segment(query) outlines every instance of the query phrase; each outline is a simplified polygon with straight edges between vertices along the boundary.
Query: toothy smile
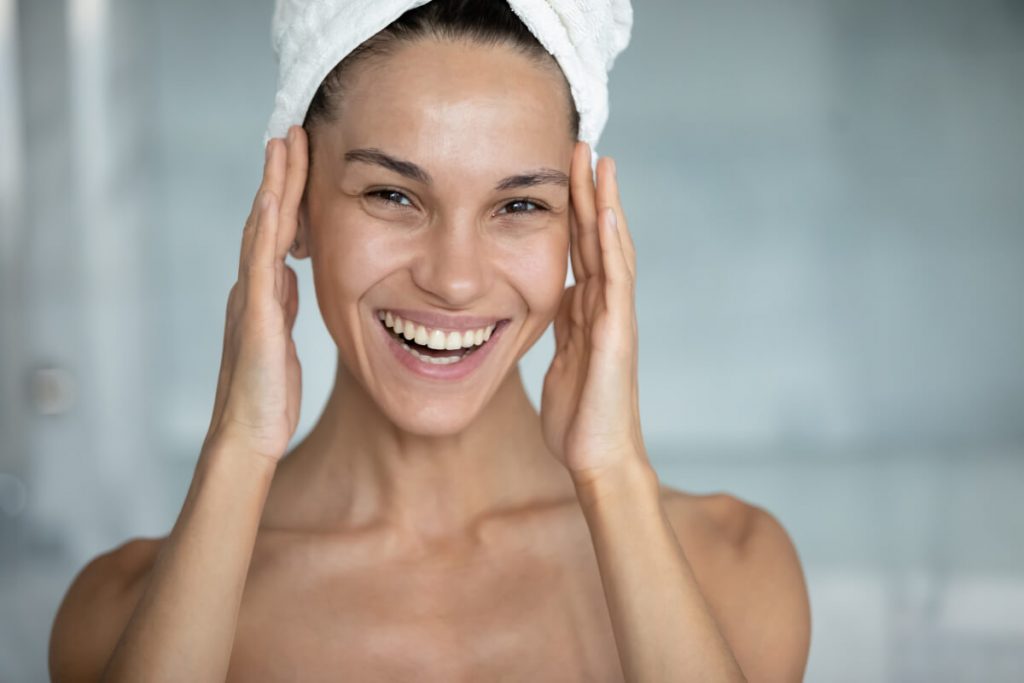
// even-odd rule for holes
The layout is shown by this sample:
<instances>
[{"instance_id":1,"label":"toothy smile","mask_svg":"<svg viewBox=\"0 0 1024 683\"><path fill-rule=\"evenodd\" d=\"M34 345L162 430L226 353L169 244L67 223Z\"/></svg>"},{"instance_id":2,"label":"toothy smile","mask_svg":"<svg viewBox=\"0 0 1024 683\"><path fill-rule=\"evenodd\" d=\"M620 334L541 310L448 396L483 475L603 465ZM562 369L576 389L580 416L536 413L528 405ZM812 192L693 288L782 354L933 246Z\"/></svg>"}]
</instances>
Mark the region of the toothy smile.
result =
<instances>
[{"instance_id":1,"label":"toothy smile","mask_svg":"<svg viewBox=\"0 0 1024 683\"><path fill-rule=\"evenodd\" d=\"M437 365L444 365L458 362L486 343L491 337L493 331L502 321L498 320L489 324L471 328L453 329L432 326L403 317L397 313L387 310L380 310L377 314L378 318L394 337L400 341L403 348L422 362ZM480 319L472 319L474 323Z\"/></svg>"},{"instance_id":2,"label":"toothy smile","mask_svg":"<svg viewBox=\"0 0 1024 683\"><path fill-rule=\"evenodd\" d=\"M388 311L378 311L378 318L383 321L384 325L398 335L421 346L437 350L456 350L481 345L488 340L496 324L491 324L481 328L460 331L435 328L404 319L399 316Z\"/></svg>"}]
</instances>

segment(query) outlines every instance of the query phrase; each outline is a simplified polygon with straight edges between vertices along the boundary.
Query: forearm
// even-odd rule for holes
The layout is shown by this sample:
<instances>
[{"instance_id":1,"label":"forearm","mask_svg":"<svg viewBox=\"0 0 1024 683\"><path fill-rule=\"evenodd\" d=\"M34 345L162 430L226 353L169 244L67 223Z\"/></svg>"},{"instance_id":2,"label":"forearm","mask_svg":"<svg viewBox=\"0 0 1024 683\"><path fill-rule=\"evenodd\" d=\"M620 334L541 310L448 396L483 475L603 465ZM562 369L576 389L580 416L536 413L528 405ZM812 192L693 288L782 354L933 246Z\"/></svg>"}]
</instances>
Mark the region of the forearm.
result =
<instances>
[{"instance_id":1,"label":"forearm","mask_svg":"<svg viewBox=\"0 0 1024 683\"><path fill-rule=\"evenodd\" d=\"M657 475L648 465L625 466L614 478L577 484L577 493L591 533L617 645L626 680L632 683L676 682L689 680L712 681L745 681L743 675L727 643L718 628L660 501ZM639 457L629 462L643 462Z\"/></svg>"},{"instance_id":2,"label":"forearm","mask_svg":"<svg viewBox=\"0 0 1024 683\"><path fill-rule=\"evenodd\" d=\"M242 595L262 511L276 464L269 458L241 451L224 442L208 444L200 457L183 508L150 573L146 587L114 651L104 673L103 681L223 681L227 673Z\"/></svg>"}]
</instances>

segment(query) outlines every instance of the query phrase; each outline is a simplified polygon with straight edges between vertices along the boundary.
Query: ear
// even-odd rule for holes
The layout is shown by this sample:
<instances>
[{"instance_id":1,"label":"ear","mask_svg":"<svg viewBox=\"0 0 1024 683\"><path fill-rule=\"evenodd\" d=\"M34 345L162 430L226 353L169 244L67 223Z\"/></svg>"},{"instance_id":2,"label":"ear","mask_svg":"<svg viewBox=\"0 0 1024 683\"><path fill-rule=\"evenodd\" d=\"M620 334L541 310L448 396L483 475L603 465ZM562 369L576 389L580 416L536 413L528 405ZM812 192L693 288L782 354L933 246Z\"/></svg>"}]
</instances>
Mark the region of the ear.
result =
<instances>
[{"instance_id":1,"label":"ear","mask_svg":"<svg viewBox=\"0 0 1024 683\"><path fill-rule=\"evenodd\" d=\"M309 225L307 201L304 192L297 213L297 222L295 239L289 252L292 257L296 259L303 259L309 257Z\"/></svg>"}]
</instances>

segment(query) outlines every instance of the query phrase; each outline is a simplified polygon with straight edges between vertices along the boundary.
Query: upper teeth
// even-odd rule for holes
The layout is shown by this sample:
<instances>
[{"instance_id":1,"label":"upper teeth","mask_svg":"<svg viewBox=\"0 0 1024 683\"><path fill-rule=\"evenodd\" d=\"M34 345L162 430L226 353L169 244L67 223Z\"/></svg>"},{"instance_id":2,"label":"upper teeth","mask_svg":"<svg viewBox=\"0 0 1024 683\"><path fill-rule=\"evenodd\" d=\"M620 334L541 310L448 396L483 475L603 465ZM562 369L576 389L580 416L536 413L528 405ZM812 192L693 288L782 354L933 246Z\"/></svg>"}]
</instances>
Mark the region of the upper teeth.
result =
<instances>
[{"instance_id":1,"label":"upper teeth","mask_svg":"<svg viewBox=\"0 0 1024 683\"><path fill-rule=\"evenodd\" d=\"M460 332L429 328L411 321L404 320L391 312L379 311L378 316L388 328L393 329L397 334L401 334L407 339L436 350L455 350L480 345L489 339L494 329L494 324L479 329Z\"/></svg>"}]
</instances>

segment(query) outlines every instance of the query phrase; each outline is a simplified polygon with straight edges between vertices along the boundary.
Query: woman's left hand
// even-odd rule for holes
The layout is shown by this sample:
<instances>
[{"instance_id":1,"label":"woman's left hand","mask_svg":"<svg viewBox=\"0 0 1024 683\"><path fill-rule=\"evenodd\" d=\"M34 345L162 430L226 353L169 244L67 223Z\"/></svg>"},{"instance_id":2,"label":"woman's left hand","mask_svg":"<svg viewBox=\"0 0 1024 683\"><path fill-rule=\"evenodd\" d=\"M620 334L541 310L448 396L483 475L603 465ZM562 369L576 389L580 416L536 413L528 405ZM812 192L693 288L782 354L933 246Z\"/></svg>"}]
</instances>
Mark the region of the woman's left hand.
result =
<instances>
[{"instance_id":1,"label":"woman's left hand","mask_svg":"<svg viewBox=\"0 0 1024 683\"><path fill-rule=\"evenodd\" d=\"M621 466L647 463L640 425L637 376L638 338L635 308L635 252L620 201L613 160L607 156L598 159L596 186L591 172L591 149L585 142L577 142L570 170L570 196L573 209L570 215L570 252L575 284L565 289L554 323L556 351L544 381L541 404L541 421L546 442L553 455L566 466L575 481L590 481Z\"/></svg>"}]
</instances>

